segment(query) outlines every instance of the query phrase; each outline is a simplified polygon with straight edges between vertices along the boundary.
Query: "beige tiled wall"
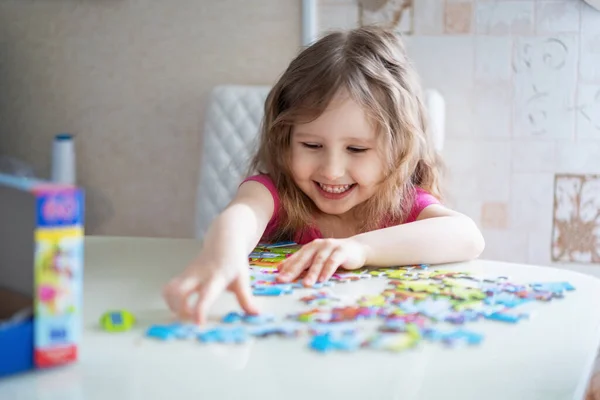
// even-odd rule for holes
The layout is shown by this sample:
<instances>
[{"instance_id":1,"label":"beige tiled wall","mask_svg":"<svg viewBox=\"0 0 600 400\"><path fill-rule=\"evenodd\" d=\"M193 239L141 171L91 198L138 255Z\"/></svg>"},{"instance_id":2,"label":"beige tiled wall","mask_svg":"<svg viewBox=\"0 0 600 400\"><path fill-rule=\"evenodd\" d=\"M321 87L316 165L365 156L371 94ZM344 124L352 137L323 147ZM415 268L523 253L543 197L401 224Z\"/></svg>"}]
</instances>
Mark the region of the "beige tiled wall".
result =
<instances>
[{"instance_id":1,"label":"beige tiled wall","mask_svg":"<svg viewBox=\"0 0 600 400\"><path fill-rule=\"evenodd\" d=\"M564 260L553 262L552 253L555 192L555 173L600 174L600 13L578 0L416 0L414 4L413 33L405 36L409 51L419 70L425 86L439 90L447 101L447 134L444 155L450 171L448 184L450 205L472 216L483 229L487 244L484 258L566 267L600 275L600 266ZM589 177L584 199L600 198L600 187L597 178ZM323 4L336 3L337 7L360 8L356 0L323 0ZM325 6L322 10L321 29L327 31L327 23L336 16ZM600 236L600 217L584 213L583 220L599 226L591 234ZM579 219L569 226L576 230ZM575 254L581 261L587 257Z\"/></svg>"},{"instance_id":2,"label":"beige tiled wall","mask_svg":"<svg viewBox=\"0 0 600 400\"><path fill-rule=\"evenodd\" d=\"M87 192L87 231L92 234L167 236L189 236L193 235L194 203L200 152L204 102L211 87L220 83L271 84L300 47L300 2L272 0L221 0L217 1L163 0L74 1L70 0L3 0L0 5L0 153L13 155L33 164L40 176L48 177L51 140L54 134L65 131L76 134L78 179Z\"/></svg>"}]
</instances>

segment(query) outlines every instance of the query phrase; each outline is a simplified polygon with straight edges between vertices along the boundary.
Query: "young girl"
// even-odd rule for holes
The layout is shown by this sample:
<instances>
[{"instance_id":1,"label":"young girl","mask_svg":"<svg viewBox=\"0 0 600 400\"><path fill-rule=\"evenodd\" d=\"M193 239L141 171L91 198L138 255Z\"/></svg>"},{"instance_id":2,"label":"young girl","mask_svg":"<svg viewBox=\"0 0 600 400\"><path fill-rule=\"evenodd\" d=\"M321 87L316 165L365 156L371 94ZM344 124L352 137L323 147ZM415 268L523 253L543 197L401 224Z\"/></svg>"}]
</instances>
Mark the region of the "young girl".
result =
<instances>
[{"instance_id":1,"label":"young girl","mask_svg":"<svg viewBox=\"0 0 600 400\"><path fill-rule=\"evenodd\" d=\"M294 59L271 91L266 101L259 148L252 161L250 176L242 182L234 199L211 225L204 239L202 250L194 261L165 287L164 296L169 308L183 319L191 317L199 323L204 323L209 308L223 290L228 289L235 294L243 310L249 313L257 313L249 283L248 255L259 241L293 240L305 246L280 265L279 281L289 282L305 271L304 284L308 286L327 279L340 267L349 270L367 266L375 267L465 261L476 257L483 251L484 241L477 227L471 219L442 205L440 201L439 163L427 131L426 116L417 77L398 37L393 33L371 27L330 34L304 50ZM189 296L197 294L197 300L189 305Z\"/></svg>"}]
</instances>

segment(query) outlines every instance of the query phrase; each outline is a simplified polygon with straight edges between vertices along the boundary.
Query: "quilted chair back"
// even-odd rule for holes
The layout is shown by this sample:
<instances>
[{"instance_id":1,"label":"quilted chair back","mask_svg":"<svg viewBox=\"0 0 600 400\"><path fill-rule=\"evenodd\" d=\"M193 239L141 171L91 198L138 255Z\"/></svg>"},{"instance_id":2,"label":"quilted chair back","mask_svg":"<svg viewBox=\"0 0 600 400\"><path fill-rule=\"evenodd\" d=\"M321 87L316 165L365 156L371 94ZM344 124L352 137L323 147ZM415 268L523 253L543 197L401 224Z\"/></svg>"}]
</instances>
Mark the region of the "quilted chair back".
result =
<instances>
[{"instance_id":1,"label":"quilted chair back","mask_svg":"<svg viewBox=\"0 0 600 400\"><path fill-rule=\"evenodd\" d=\"M256 148L259 129L264 111L264 103L271 86L229 85L222 85L214 88L211 93L206 111L205 118L199 182L197 188L195 238L202 238L213 220L230 202L246 172L250 158ZM445 107L443 97L434 90L426 90L425 101L429 111L430 123L432 127L434 146L441 152L444 140Z\"/></svg>"}]
</instances>

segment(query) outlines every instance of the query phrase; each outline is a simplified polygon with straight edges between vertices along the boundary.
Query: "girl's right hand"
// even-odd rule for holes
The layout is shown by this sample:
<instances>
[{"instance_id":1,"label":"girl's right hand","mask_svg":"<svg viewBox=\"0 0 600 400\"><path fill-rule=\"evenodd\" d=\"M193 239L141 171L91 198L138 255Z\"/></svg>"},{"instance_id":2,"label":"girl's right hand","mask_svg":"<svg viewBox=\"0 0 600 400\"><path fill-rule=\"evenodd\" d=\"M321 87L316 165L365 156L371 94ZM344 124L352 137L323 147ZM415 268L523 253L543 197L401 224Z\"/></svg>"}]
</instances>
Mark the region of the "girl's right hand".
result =
<instances>
[{"instance_id":1,"label":"girl's right hand","mask_svg":"<svg viewBox=\"0 0 600 400\"><path fill-rule=\"evenodd\" d=\"M173 278L164 288L163 295L167 304L172 312L182 319L191 319L200 324L205 323L209 309L221 293L226 289L232 292L236 297L242 309L249 314L258 314L258 310L254 302L249 279L249 268L247 258L240 260L220 262L205 260L199 257L195 260L179 275ZM193 294L197 294L197 300L190 306L190 298Z\"/></svg>"}]
</instances>

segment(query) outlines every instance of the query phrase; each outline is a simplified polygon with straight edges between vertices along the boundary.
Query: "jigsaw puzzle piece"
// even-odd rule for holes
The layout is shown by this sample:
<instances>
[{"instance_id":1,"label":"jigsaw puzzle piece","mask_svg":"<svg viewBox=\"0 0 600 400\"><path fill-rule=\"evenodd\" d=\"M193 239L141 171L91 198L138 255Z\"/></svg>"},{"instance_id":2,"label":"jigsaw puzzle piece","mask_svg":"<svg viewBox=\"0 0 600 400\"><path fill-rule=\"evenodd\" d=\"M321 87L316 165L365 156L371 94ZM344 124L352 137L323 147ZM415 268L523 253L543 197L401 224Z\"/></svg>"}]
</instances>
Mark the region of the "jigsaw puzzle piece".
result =
<instances>
[{"instance_id":1,"label":"jigsaw puzzle piece","mask_svg":"<svg viewBox=\"0 0 600 400\"><path fill-rule=\"evenodd\" d=\"M334 351L356 351L362 347L364 340L359 335L353 334L343 334L325 333L323 334L319 334L312 336L309 345L313 350L323 353Z\"/></svg>"},{"instance_id":2,"label":"jigsaw puzzle piece","mask_svg":"<svg viewBox=\"0 0 600 400\"><path fill-rule=\"evenodd\" d=\"M423 337L428 340L433 341L439 341L447 345L452 346L461 341L469 345L476 345L481 343L483 339L483 335L473 332L460 329L460 330L447 331L447 332L435 329L426 329L422 331Z\"/></svg>"},{"instance_id":3,"label":"jigsaw puzzle piece","mask_svg":"<svg viewBox=\"0 0 600 400\"><path fill-rule=\"evenodd\" d=\"M229 327L217 327L215 328L209 329L202 331L198 333L197 338L200 342L209 343L243 343L247 342L251 337L244 327L237 327L233 328Z\"/></svg>"},{"instance_id":4,"label":"jigsaw puzzle piece","mask_svg":"<svg viewBox=\"0 0 600 400\"><path fill-rule=\"evenodd\" d=\"M270 285L262 286L258 285L253 288L253 294L259 296L279 296L284 294L288 294L292 293L293 289L291 284L278 284L276 285Z\"/></svg>"},{"instance_id":5,"label":"jigsaw puzzle piece","mask_svg":"<svg viewBox=\"0 0 600 400\"><path fill-rule=\"evenodd\" d=\"M406 350L417 345L419 341L419 337L407 332L408 333L378 333L369 338L366 345L369 348L379 350L384 350L398 352Z\"/></svg>"},{"instance_id":6,"label":"jigsaw puzzle piece","mask_svg":"<svg viewBox=\"0 0 600 400\"><path fill-rule=\"evenodd\" d=\"M295 337L301 334L303 328L303 324L294 323L290 322L285 322L281 323L271 323L251 328L249 331L250 334L257 337L281 336L286 337Z\"/></svg>"}]
</instances>

